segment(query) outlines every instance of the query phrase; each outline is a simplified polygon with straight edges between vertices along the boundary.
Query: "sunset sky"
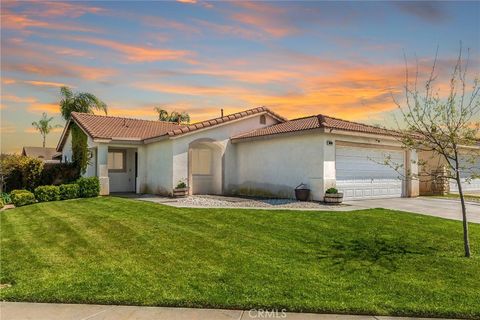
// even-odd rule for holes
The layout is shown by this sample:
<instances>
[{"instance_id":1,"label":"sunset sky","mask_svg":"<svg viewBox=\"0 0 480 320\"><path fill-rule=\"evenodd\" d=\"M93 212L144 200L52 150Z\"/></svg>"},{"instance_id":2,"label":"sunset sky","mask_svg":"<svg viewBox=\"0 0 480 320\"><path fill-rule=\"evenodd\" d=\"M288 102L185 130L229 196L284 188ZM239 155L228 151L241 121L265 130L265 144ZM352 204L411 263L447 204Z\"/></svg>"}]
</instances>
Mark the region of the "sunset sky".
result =
<instances>
[{"instance_id":1,"label":"sunset sky","mask_svg":"<svg viewBox=\"0 0 480 320\"><path fill-rule=\"evenodd\" d=\"M480 42L480 2L215 2L199 1L151 2L102 1L88 2L1 1L1 152L19 152L24 145L41 146L41 137L31 126L32 121L38 120L43 112L55 117L54 123L64 124L59 114L59 86L68 85L76 91L87 91L95 94L108 104L109 115L156 119L153 107L161 106L168 110L188 111L194 121L219 116L221 107L228 113L263 105L289 118L321 113L346 119L371 123L388 123L394 109L391 94L400 98L404 77L404 51L413 65L417 56L421 71L427 71L439 45L439 75L448 71L457 56L460 40L465 48L469 48L473 70L478 70ZM46 138L48 146L57 146L60 128Z\"/></svg>"}]
</instances>

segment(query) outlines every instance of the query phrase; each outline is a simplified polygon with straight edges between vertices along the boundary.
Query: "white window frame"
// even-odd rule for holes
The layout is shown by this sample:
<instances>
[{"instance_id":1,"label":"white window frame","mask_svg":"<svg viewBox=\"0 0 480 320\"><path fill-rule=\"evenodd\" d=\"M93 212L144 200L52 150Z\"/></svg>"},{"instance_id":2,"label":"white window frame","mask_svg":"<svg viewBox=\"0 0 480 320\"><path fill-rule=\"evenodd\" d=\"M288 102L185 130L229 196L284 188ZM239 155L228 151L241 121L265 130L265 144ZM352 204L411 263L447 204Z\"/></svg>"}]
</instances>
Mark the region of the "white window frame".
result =
<instances>
[{"instance_id":1,"label":"white window frame","mask_svg":"<svg viewBox=\"0 0 480 320\"><path fill-rule=\"evenodd\" d=\"M118 172L118 173L122 172L126 172L126 150L116 149L112 149L108 150L108 156L107 161L108 171L111 172ZM120 168L111 168L110 155L111 154L122 154L122 167ZM115 159L114 155L113 158L114 159Z\"/></svg>"}]
</instances>

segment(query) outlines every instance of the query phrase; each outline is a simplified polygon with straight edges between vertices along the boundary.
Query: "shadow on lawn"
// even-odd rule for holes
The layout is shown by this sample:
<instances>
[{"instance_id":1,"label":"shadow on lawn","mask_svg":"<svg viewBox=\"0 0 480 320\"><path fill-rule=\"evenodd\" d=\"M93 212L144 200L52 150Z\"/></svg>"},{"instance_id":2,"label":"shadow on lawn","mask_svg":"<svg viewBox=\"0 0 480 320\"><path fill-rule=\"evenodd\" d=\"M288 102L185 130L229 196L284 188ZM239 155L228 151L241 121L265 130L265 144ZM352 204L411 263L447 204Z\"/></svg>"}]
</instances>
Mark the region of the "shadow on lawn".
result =
<instances>
[{"instance_id":1,"label":"shadow on lawn","mask_svg":"<svg viewBox=\"0 0 480 320\"><path fill-rule=\"evenodd\" d=\"M356 239L334 240L327 248L318 252L318 258L324 260L331 260L333 265L338 266L341 270L364 269L369 266L368 272L376 270L390 272L398 269L398 262L410 256L417 255L427 255L436 250L430 247L415 246L411 244L406 243L399 239L387 239L376 237Z\"/></svg>"}]
</instances>

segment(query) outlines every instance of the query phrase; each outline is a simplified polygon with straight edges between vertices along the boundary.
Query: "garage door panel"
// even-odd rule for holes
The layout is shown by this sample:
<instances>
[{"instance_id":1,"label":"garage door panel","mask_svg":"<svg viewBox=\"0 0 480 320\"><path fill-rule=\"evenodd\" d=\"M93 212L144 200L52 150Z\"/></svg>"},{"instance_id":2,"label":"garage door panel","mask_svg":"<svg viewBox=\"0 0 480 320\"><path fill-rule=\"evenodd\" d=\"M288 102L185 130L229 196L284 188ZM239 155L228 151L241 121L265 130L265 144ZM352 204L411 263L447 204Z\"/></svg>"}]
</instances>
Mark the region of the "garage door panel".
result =
<instances>
[{"instance_id":1,"label":"garage door panel","mask_svg":"<svg viewBox=\"0 0 480 320\"><path fill-rule=\"evenodd\" d=\"M473 179L469 182L466 181L466 179L463 179L462 184L462 190L465 192L472 192L476 193L480 192L480 179ZM459 192L458 187L456 181L451 180L453 181L450 181L450 192L454 193L458 193Z\"/></svg>"},{"instance_id":2,"label":"garage door panel","mask_svg":"<svg viewBox=\"0 0 480 320\"><path fill-rule=\"evenodd\" d=\"M345 200L354 199L377 198L402 197L403 191L403 183L399 178L400 174L393 169L383 164L386 157L389 156L392 162L398 164L404 164L404 152L378 149L371 149L360 147L355 147L337 146L336 151L336 163L337 189L344 193Z\"/></svg>"},{"instance_id":3,"label":"garage door panel","mask_svg":"<svg viewBox=\"0 0 480 320\"><path fill-rule=\"evenodd\" d=\"M461 169L462 184L462 188L465 192L478 193L480 192L480 179L472 179L467 182L467 179L475 174L480 174L480 158L475 163L471 163L469 158L466 159L460 159L460 166L464 171L463 173ZM456 181L450 179L450 192L454 193L458 193L458 187Z\"/></svg>"}]
</instances>

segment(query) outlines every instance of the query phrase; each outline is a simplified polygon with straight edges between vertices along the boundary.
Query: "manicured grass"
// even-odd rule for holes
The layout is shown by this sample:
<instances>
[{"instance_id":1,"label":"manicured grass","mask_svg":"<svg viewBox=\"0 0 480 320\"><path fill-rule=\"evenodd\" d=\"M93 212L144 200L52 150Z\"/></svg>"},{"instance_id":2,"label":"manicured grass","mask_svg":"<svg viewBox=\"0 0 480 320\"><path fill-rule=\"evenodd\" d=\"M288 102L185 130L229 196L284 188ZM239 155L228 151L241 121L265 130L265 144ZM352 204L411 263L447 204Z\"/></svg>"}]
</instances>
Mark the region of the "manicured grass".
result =
<instances>
[{"instance_id":1,"label":"manicured grass","mask_svg":"<svg viewBox=\"0 0 480 320\"><path fill-rule=\"evenodd\" d=\"M12 287L0 290L0 299L12 301L118 304L227 308L285 308L289 311L465 317L470 318L480 317L480 225L470 224L472 248L476 256L470 259L462 258L462 231L460 222L380 209L351 212L323 212L214 209L182 209L125 199L108 197L43 203L1 212L1 283L11 283Z\"/></svg>"}]
</instances>

